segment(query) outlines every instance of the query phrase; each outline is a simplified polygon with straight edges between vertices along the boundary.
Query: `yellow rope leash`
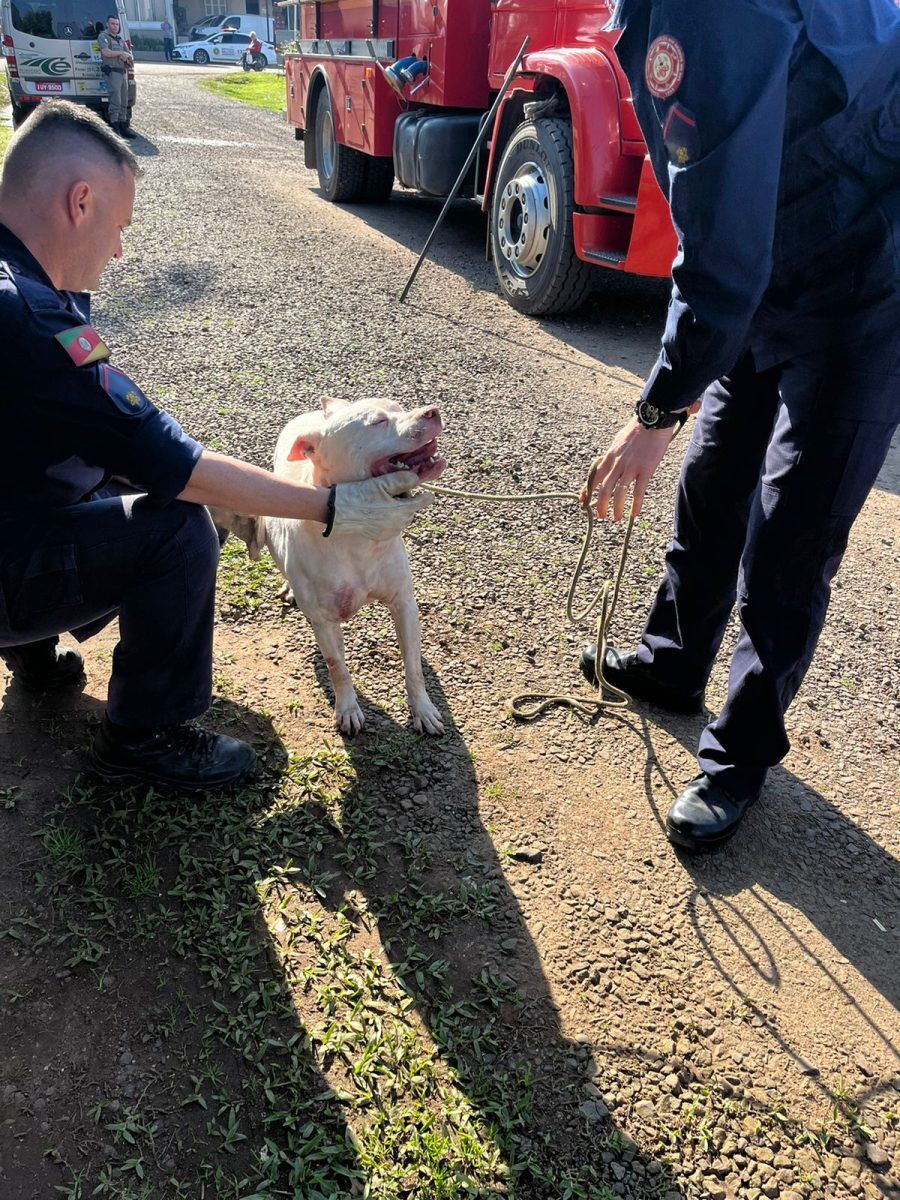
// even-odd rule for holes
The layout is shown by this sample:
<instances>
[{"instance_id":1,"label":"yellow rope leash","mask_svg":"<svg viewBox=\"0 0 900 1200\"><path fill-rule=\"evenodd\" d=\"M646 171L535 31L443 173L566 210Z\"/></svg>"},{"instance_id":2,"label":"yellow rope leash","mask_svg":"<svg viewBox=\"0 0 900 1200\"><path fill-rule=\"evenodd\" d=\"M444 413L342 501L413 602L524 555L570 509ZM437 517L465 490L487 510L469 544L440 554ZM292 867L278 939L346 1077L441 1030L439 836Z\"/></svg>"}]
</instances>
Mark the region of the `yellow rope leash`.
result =
<instances>
[{"instance_id":1,"label":"yellow rope leash","mask_svg":"<svg viewBox=\"0 0 900 1200\"><path fill-rule=\"evenodd\" d=\"M526 495L510 494L476 493L430 484L420 485L426 490L445 496L497 503L554 500L575 501L586 515L587 526L579 557L570 581L566 603L566 617L572 625L579 625L599 608L596 630L598 687L596 696L590 699L574 694L547 694L532 692L521 692L507 701L506 708L513 716L525 720L533 720L554 705L564 705L589 717L601 708L625 708L630 705L627 694L607 681L603 670L609 629L620 592L635 516L630 517L626 528L615 580L605 580L596 594L579 613L574 612L575 593L582 574L594 532L595 520L590 504L593 487L594 472L592 468L586 487L586 502L582 504L579 494L562 492L535 493Z\"/></svg>"}]
</instances>

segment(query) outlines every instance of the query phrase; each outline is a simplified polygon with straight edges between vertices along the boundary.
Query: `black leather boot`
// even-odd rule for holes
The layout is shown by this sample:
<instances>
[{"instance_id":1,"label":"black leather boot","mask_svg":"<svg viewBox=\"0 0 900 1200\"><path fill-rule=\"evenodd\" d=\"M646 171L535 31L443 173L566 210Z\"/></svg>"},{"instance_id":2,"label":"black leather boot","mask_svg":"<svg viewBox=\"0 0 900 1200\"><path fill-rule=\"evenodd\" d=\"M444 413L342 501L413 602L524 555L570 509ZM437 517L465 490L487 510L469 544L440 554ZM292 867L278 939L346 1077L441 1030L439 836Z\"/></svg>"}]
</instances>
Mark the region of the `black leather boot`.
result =
<instances>
[{"instance_id":1,"label":"black leather boot","mask_svg":"<svg viewBox=\"0 0 900 1200\"><path fill-rule=\"evenodd\" d=\"M55 636L24 645L0 649L0 657L6 664L16 682L28 691L49 691L83 682L84 677L83 658L75 649L58 649L59 638Z\"/></svg>"},{"instance_id":2,"label":"black leather boot","mask_svg":"<svg viewBox=\"0 0 900 1200\"><path fill-rule=\"evenodd\" d=\"M120 136L128 140L134 140L137 136L130 128L128 122L123 121L118 123L116 129Z\"/></svg>"},{"instance_id":3,"label":"black leather boot","mask_svg":"<svg viewBox=\"0 0 900 1200\"><path fill-rule=\"evenodd\" d=\"M612 647L607 646L604 666L604 676L613 685L636 699L643 700L669 711L686 714L699 713L703 707L703 693L697 696L681 693L654 679L649 668L639 662L635 652L624 654ZM596 664L597 644L586 644L582 650L579 665L584 676L593 686L597 686Z\"/></svg>"},{"instance_id":4,"label":"black leather boot","mask_svg":"<svg viewBox=\"0 0 900 1200\"><path fill-rule=\"evenodd\" d=\"M153 730L133 730L112 724L105 716L92 747L90 765L93 774L106 781L148 783L190 790L212 790L242 782L253 773L256 763L256 752L246 743L225 735L211 733L190 723Z\"/></svg>"},{"instance_id":5,"label":"black leather boot","mask_svg":"<svg viewBox=\"0 0 900 1200\"><path fill-rule=\"evenodd\" d=\"M670 842L684 849L695 852L707 851L722 846L735 834L750 807L759 796L754 795L741 798L733 795L708 775L702 774L693 780L670 807L666 821L666 833Z\"/></svg>"}]
</instances>

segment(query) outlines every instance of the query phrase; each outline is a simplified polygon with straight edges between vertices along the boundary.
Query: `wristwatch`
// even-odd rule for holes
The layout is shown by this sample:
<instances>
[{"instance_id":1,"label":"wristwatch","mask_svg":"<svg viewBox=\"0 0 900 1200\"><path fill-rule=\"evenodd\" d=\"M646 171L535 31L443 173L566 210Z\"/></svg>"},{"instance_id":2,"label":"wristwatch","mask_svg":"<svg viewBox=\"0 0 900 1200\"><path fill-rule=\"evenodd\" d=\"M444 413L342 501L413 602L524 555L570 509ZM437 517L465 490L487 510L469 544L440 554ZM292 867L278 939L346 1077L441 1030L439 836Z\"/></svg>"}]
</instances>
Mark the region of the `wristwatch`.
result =
<instances>
[{"instance_id":1,"label":"wristwatch","mask_svg":"<svg viewBox=\"0 0 900 1200\"><path fill-rule=\"evenodd\" d=\"M637 419L641 426L647 429L659 430L672 427L676 425L680 428L684 425L687 419L687 412L669 412L659 409L648 401L640 398L636 403L634 411Z\"/></svg>"}]
</instances>

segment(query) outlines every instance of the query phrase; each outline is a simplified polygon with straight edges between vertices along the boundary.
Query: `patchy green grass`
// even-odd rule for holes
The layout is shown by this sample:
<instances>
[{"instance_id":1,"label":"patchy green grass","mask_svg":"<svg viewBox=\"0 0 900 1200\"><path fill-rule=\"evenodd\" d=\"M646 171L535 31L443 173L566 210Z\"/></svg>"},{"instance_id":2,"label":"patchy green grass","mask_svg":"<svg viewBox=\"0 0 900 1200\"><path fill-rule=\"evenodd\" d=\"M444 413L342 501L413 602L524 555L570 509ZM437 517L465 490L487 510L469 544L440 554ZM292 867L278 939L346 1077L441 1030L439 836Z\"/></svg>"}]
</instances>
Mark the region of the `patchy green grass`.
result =
<instances>
[{"instance_id":1,"label":"patchy green grass","mask_svg":"<svg viewBox=\"0 0 900 1200\"><path fill-rule=\"evenodd\" d=\"M637 1146L582 1097L587 1055L542 1024L540 1007L496 954L504 923L505 885L468 833L451 844L397 817L392 781L434 776L437 769L465 771L466 747L452 735L433 742L391 725L360 747L320 746L301 756L288 751L268 717L222 696L242 689L223 675L209 722L254 740L262 769L253 784L235 792L202 796L74 786L44 818L31 856L21 863L22 902L0 922L0 947L19 956L38 979L93 979L98 994L131 1006L128 1054L95 1023L94 1056L117 1065L83 1083L75 1119L53 1129L43 1154L63 1175L54 1192L71 1200L506 1200L615 1200L615 1169L636 1169ZM692 1078L656 1141L657 1160L643 1164L641 1200L677 1196L667 1164L717 1154L724 1121L754 1120L754 1135L807 1142L817 1153L869 1134L846 1086L833 1086L834 1120L813 1135L788 1120L782 1107L743 1106L712 1083ZM249 564L242 546L231 542L223 555L224 588L239 611L251 611L276 583L274 567ZM10 1010L29 1003L28 985L16 978L0 999ZM488 795L500 800L499 784L487 782ZM758 1010L748 996L740 1010Z\"/></svg>"},{"instance_id":2,"label":"patchy green grass","mask_svg":"<svg viewBox=\"0 0 900 1200\"><path fill-rule=\"evenodd\" d=\"M249 559L244 543L230 535L221 552L217 588L219 603L225 616L242 616L256 611L264 601L269 602L273 601L283 581L269 554L265 551L256 563Z\"/></svg>"},{"instance_id":3,"label":"patchy green grass","mask_svg":"<svg viewBox=\"0 0 900 1200\"><path fill-rule=\"evenodd\" d=\"M5 152L8 143L13 131L11 128L4 126L0 126L0 157L2 157Z\"/></svg>"},{"instance_id":4,"label":"patchy green grass","mask_svg":"<svg viewBox=\"0 0 900 1200\"><path fill-rule=\"evenodd\" d=\"M271 111L280 113L285 106L285 83L283 74L268 71L246 73L242 72L202 81L200 86L217 95Z\"/></svg>"},{"instance_id":5,"label":"patchy green grass","mask_svg":"<svg viewBox=\"0 0 900 1200\"><path fill-rule=\"evenodd\" d=\"M171 1066L164 1077L148 1075L140 1095L128 1103L101 1096L88 1113L108 1151L70 1166L61 1154L53 1160L69 1172L60 1194L71 1197L249 1200L341 1200L364 1195L373 1200L456 1200L495 1197L603 1199L612 1195L590 1167L571 1175L547 1160L545 1147L527 1140L533 1082L528 1064L504 1061L501 1007L523 1003L513 984L479 965L462 994L448 983L448 962L428 948L430 940L459 920L488 924L494 911L494 884L439 890L427 884L428 848L413 834L388 848L377 803L364 792L349 755L341 748L323 748L305 757L287 756L275 738L256 741L265 766L257 785L226 797L134 795L127 798L74 790L39 836L47 854L33 882L45 914L39 922L23 914L5 932L36 954L94 971L101 987L109 963L126 945L149 963L164 954L194 965L203 987L192 997L173 989L164 966L144 1040L158 1044ZM419 752L417 740L403 737L402 759ZM404 870L390 882L389 861ZM75 834L76 818L89 832Z\"/></svg>"}]
</instances>

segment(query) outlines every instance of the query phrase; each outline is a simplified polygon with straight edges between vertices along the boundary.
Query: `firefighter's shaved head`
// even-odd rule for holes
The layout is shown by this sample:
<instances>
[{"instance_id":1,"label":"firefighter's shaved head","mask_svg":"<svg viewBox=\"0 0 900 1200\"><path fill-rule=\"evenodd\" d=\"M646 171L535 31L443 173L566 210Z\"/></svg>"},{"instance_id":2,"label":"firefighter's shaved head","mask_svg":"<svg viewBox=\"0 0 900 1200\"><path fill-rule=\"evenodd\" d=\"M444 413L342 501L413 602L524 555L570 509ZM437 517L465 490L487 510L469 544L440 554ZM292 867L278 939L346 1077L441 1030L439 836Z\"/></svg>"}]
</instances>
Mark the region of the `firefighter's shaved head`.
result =
<instances>
[{"instance_id":1,"label":"firefighter's shaved head","mask_svg":"<svg viewBox=\"0 0 900 1200\"><path fill-rule=\"evenodd\" d=\"M27 246L58 290L89 291L96 287L104 266L122 253L121 236L131 219L138 165L135 156L124 142L96 116L84 108L62 101L55 101L41 107L12 138L0 178L0 221Z\"/></svg>"},{"instance_id":2,"label":"firefighter's shaved head","mask_svg":"<svg viewBox=\"0 0 900 1200\"><path fill-rule=\"evenodd\" d=\"M73 182L75 175L104 171L120 172L126 168L135 178L140 172L137 159L125 142L88 108L65 101L52 101L38 107L14 135L7 150L0 179L0 196L6 201L50 187Z\"/></svg>"}]
</instances>

